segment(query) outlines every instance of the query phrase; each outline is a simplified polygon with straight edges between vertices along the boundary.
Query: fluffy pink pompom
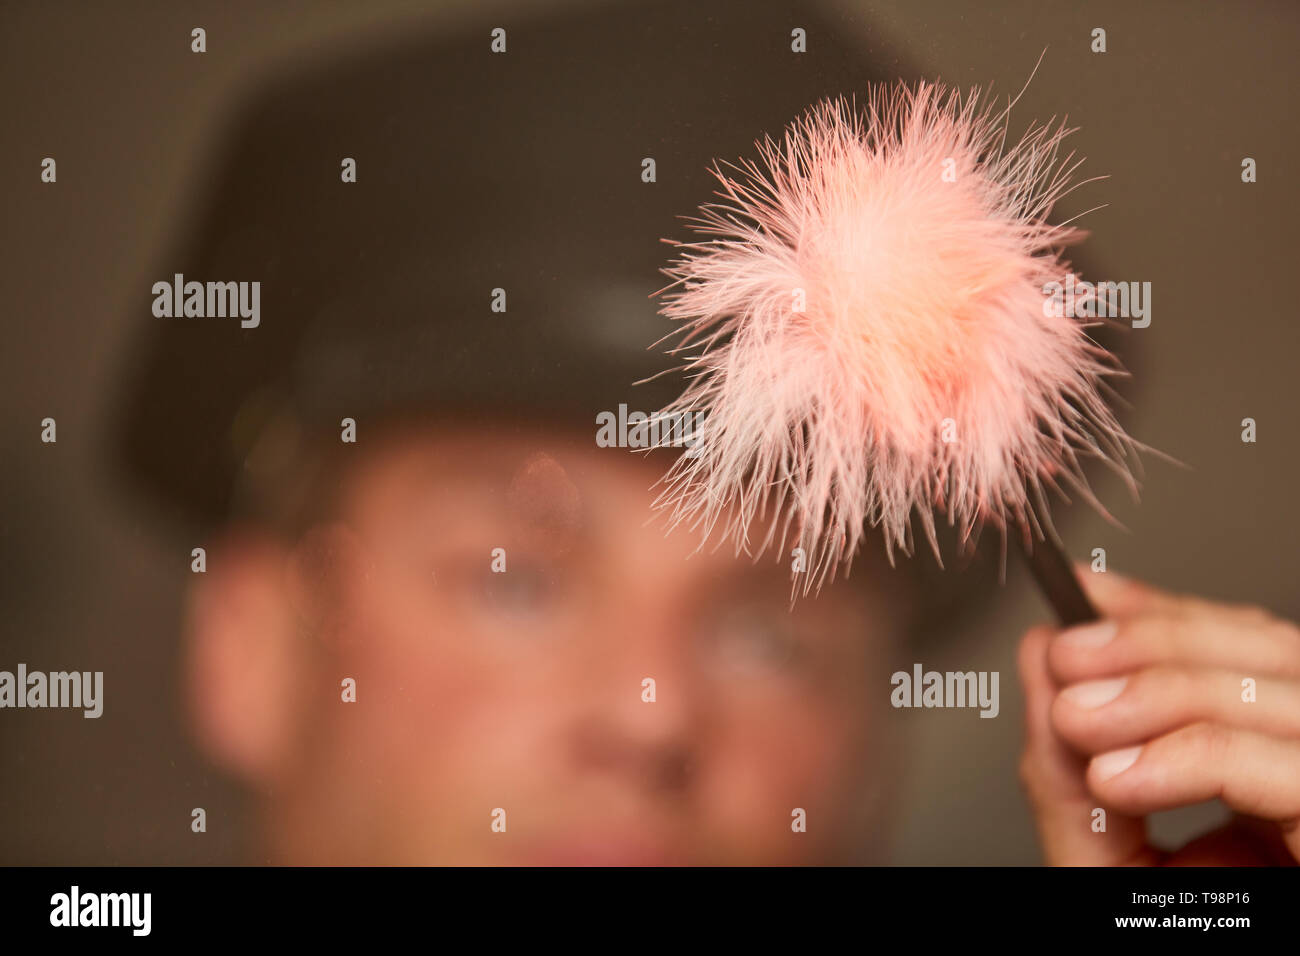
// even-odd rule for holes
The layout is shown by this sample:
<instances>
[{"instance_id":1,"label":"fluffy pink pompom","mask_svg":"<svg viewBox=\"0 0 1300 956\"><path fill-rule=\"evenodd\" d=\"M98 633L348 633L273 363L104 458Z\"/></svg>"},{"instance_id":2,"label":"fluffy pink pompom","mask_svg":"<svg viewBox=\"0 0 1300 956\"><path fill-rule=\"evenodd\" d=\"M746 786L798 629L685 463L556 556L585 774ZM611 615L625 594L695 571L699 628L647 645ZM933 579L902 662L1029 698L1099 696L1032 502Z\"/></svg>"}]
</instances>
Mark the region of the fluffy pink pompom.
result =
<instances>
[{"instance_id":1,"label":"fluffy pink pompom","mask_svg":"<svg viewBox=\"0 0 1300 956\"><path fill-rule=\"evenodd\" d=\"M1066 128L1035 126L1014 146L1006 146L1007 113L943 87L926 84L873 90L864 110L844 100L823 101L806 112L779 140L760 141L758 161L715 170L722 201L706 204L691 222L703 239L678 245L662 313L683 323L674 353L685 357L689 384L679 400L658 413L670 420L703 412L692 452L676 459L657 504L671 521L733 540L738 551L756 555L790 540L806 553L805 593L848 565L868 525L881 527L889 555L912 552L914 511L936 553L935 514L945 514L968 544L984 523L1037 528L1035 514L1046 487L1070 486L1092 501L1079 465L1085 456L1102 458L1130 477L1121 461L1133 447L1104 401L1105 377L1120 371L1113 358L1089 339L1086 320L1046 314L1044 284L1066 280L1065 247L1084 233L1046 220L1078 164L1056 158ZM750 540L750 527L770 516L760 540Z\"/></svg>"}]
</instances>

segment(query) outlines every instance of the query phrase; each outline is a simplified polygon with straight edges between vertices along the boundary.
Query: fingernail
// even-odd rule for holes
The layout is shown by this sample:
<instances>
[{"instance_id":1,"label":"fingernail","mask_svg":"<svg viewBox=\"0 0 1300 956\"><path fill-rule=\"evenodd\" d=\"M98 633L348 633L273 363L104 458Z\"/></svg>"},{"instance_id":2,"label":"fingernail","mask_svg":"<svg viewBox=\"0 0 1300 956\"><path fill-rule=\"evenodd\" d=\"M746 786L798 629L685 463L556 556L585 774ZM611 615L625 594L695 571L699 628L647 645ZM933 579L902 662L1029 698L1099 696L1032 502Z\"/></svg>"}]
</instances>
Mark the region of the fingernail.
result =
<instances>
[{"instance_id":1,"label":"fingernail","mask_svg":"<svg viewBox=\"0 0 1300 956\"><path fill-rule=\"evenodd\" d=\"M1092 764L1095 774L1099 780L1107 780L1116 776L1131 767L1139 757L1142 747L1141 745L1113 751L1099 755L1093 759Z\"/></svg>"},{"instance_id":2,"label":"fingernail","mask_svg":"<svg viewBox=\"0 0 1300 956\"><path fill-rule=\"evenodd\" d=\"M1078 647L1098 647L1106 644L1114 637L1117 631L1117 624L1113 621L1101 621L1067 629L1058 636L1057 641L1062 644Z\"/></svg>"},{"instance_id":3,"label":"fingernail","mask_svg":"<svg viewBox=\"0 0 1300 956\"><path fill-rule=\"evenodd\" d=\"M1061 696L1080 708L1089 709L1099 708L1115 699L1123 690L1127 682L1127 677L1084 682L1070 686L1061 691Z\"/></svg>"}]
</instances>

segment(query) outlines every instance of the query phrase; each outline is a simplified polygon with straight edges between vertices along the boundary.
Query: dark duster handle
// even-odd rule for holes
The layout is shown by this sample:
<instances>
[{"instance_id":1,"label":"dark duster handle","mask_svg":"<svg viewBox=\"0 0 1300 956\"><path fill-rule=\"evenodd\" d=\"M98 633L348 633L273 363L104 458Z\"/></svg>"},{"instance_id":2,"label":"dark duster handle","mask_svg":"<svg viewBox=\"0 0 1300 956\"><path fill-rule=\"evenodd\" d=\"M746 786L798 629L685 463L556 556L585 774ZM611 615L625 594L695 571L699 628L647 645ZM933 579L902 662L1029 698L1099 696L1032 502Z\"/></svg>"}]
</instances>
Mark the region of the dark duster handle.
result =
<instances>
[{"instance_id":1,"label":"dark duster handle","mask_svg":"<svg viewBox=\"0 0 1300 956\"><path fill-rule=\"evenodd\" d=\"M1050 537L1027 544L1024 536L1016 535L1029 567L1042 591L1056 612L1062 624L1066 627L1098 620L1099 616L1078 582L1068 560L1058 545Z\"/></svg>"}]
</instances>

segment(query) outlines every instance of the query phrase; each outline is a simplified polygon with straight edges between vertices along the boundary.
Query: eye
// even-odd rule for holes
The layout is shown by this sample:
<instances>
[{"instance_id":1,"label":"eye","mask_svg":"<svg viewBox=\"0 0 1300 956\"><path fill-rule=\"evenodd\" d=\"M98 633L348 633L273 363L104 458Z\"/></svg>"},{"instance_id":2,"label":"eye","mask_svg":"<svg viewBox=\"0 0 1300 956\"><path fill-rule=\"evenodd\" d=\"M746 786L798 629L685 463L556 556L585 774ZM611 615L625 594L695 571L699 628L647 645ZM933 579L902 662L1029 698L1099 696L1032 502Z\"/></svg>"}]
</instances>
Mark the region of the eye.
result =
<instances>
[{"instance_id":1,"label":"eye","mask_svg":"<svg viewBox=\"0 0 1300 956\"><path fill-rule=\"evenodd\" d=\"M747 605L725 607L714 618L705 637L708 650L713 661L722 668L735 671L779 671L788 669L796 662L800 648L788 610Z\"/></svg>"},{"instance_id":2,"label":"eye","mask_svg":"<svg viewBox=\"0 0 1300 956\"><path fill-rule=\"evenodd\" d=\"M525 616L542 612L557 600L560 590L559 576L552 570L538 563L514 559L506 572L487 571L481 581L479 597L483 604L494 612L511 616Z\"/></svg>"}]
</instances>

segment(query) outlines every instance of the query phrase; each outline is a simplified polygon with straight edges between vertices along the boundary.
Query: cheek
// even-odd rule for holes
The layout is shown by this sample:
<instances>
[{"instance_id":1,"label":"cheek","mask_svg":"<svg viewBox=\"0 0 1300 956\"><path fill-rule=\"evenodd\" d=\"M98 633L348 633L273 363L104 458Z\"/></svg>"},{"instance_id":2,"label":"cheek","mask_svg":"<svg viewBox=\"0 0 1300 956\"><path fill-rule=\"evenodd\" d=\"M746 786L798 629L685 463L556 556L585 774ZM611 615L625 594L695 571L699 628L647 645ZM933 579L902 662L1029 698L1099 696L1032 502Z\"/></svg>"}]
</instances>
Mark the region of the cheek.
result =
<instances>
[{"instance_id":1,"label":"cheek","mask_svg":"<svg viewBox=\"0 0 1300 956\"><path fill-rule=\"evenodd\" d=\"M444 602L432 586L426 593L397 577L375 576L351 592L346 617L338 622L340 666L358 681L358 703L345 706L342 731L352 751L371 773L392 782L391 793L410 792L412 800L438 799L441 805L507 798L489 796L508 789L516 767L527 766L530 753L536 753L528 728L540 728L539 714L555 697L543 670L520 663L518 650L475 631L470 623L456 616L454 603Z\"/></svg>"},{"instance_id":2,"label":"cheek","mask_svg":"<svg viewBox=\"0 0 1300 956\"><path fill-rule=\"evenodd\" d=\"M712 752L706 755L709 776L702 792L707 814L705 826L716 831L728 845L725 852L761 858L784 857L792 860L809 853L818 829L824 834L835 829L827 820L836 811L835 800L860 741L849 714L829 704L818 706L802 695L775 707L771 703L732 707L719 723ZM791 829L794 809L803 807L808 817L808 834L796 834Z\"/></svg>"}]
</instances>

